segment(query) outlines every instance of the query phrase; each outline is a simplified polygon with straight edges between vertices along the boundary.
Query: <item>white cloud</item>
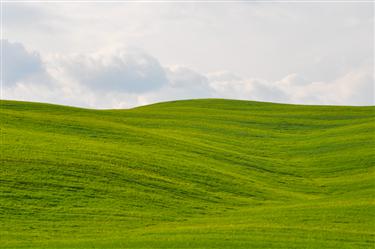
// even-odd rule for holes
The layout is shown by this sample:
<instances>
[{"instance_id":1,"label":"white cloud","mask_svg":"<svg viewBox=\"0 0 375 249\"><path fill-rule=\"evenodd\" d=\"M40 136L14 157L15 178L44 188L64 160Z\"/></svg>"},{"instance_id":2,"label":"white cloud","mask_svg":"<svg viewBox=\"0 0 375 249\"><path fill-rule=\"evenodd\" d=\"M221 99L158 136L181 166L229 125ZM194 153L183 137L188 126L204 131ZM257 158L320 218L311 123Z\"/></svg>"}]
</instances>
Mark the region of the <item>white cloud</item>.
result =
<instances>
[{"instance_id":1,"label":"white cloud","mask_svg":"<svg viewBox=\"0 0 375 249\"><path fill-rule=\"evenodd\" d=\"M362 105L373 104L374 16L374 3L335 3L273 4L243 1L234 3L53 3L3 3L3 36L10 40L23 42L27 47L20 44L4 42L4 82L3 97L101 108L128 107L160 101L193 98L219 97L306 104L345 104ZM131 47L106 51L102 48L112 48L119 44ZM132 46L144 49L147 53L132 48Z\"/></svg>"},{"instance_id":2,"label":"white cloud","mask_svg":"<svg viewBox=\"0 0 375 249\"><path fill-rule=\"evenodd\" d=\"M289 75L278 81L272 81L261 79L249 79L243 78L228 72L221 72L208 75L209 83L215 91L215 95L220 97L263 101L302 104L307 104L348 105L375 105L374 78L373 62L367 62L362 65L346 73L331 81L315 81L309 80L295 73Z\"/></svg>"},{"instance_id":3,"label":"white cloud","mask_svg":"<svg viewBox=\"0 0 375 249\"><path fill-rule=\"evenodd\" d=\"M125 108L157 102L180 99L203 98L225 98L303 104L367 105L374 105L374 84L373 61L368 61L359 66L332 80L326 81L313 81L296 73L290 74L280 80L273 81L265 79L242 77L231 72L225 71L203 74L184 66L162 66L157 59L141 50L132 48L124 48L112 50L105 50L90 54L61 55L43 56L36 52L28 52L22 44L3 41L7 44L4 48L4 63L13 66L8 68L7 84L3 88L4 98L46 102L96 108Z\"/></svg>"},{"instance_id":4,"label":"white cloud","mask_svg":"<svg viewBox=\"0 0 375 249\"><path fill-rule=\"evenodd\" d=\"M257 2L239 1L235 3L81 3L4 3L4 36L9 39L21 41L42 53L76 53L85 54L120 43L143 48L167 65L183 65L205 73L226 70L238 73L247 78L261 78L275 81L295 71L314 81L332 81L360 64L366 58L372 58L374 39L374 3L291 3L273 4Z\"/></svg>"},{"instance_id":5,"label":"white cloud","mask_svg":"<svg viewBox=\"0 0 375 249\"><path fill-rule=\"evenodd\" d=\"M50 67L50 72L60 78L72 80L94 91L137 93L147 92L158 89L168 82L164 70L159 63L157 59L137 49L117 49L110 51L100 52L92 54L84 54L59 56L55 56L49 59Z\"/></svg>"},{"instance_id":6,"label":"white cloud","mask_svg":"<svg viewBox=\"0 0 375 249\"><path fill-rule=\"evenodd\" d=\"M320 104L343 105L375 105L374 78L373 63L367 63L348 72L334 80L323 82L325 81L309 82L309 83L298 81L289 77L285 78L279 82L280 86L284 91L289 93L288 102L304 104Z\"/></svg>"},{"instance_id":7,"label":"white cloud","mask_svg":"<svg viewBox=\"0 0 375 249\"><path fill-rule=\"evenodd\" d=\"M287 100L284 92L273 83L269 81L262 79L245 79L238 76L232 73L228 72L218 72L220 73L209 74L210 84L215 90L219 95L220 97L253 100L263 101L280 102L286 102Z\"/></svg>"}]
</instances>

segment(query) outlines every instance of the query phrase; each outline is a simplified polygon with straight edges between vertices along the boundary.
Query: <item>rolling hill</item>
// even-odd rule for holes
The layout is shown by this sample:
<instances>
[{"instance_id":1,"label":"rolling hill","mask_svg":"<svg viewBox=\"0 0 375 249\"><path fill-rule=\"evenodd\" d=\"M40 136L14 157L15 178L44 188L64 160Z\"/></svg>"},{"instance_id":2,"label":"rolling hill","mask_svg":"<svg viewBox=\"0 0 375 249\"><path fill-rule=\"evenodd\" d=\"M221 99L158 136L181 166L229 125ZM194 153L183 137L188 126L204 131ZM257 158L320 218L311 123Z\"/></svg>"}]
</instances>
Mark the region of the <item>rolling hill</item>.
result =
<instances>
[{"instance_id":1,"label":"rolling hill","mask_svg":"<svg viewBox=\"0 0 375 249\"><path fill-rule=\"evenodd\" d=\"M203 99L161 103L127 110L93 110L29 102L1 101L0 116L1 139L0 198L0 248L86 249L91 248L328 248L374 248L375 238L374 175L375 149L375 107L304 106L215 99Z\"/></svg>"}]
</instances>

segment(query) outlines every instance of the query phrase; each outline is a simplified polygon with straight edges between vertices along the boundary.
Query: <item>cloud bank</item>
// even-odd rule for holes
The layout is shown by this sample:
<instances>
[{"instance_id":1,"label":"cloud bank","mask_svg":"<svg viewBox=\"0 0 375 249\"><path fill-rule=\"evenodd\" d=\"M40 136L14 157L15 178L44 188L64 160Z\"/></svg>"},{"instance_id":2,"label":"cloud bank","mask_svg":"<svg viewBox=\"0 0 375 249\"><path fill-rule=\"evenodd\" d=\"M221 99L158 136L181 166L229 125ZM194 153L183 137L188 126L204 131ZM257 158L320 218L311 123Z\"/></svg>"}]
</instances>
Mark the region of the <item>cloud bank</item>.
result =
<instances>
[{"instance_id":1,"label":"cloud bank","mask_svg":"<svg viewBox=\"0 0 375 249\"><path fill-rule=\"evenodd\" d=\"M100 51L95 53L43 55L36 51L28 51L22 44L2 40L4 65L3 72L2 98L45 102L94 108L127 108L169 100L199 98L226 98L301 104L363 105L374 105L374 83L373 60L365 61L356 67L331 80L325 81L310 80L303 75L291 73L278 80L273 80L243 77L231 72L226 71L202 73L185 66L177 65L162 65L158 59L140 49L132 48L121 48Z\"/></svg>"}]
</instances>

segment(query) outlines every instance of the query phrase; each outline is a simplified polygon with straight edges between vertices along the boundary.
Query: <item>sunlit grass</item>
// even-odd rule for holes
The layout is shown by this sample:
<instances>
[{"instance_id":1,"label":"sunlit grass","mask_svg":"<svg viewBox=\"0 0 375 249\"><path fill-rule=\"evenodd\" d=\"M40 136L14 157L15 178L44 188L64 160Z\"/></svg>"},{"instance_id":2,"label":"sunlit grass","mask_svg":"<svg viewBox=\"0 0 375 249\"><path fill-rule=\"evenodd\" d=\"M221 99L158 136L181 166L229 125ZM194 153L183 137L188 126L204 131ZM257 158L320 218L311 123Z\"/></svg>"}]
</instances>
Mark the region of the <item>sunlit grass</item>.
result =
<instances>
[{"instance_id":1,"label":"sunlit grass","mask_svg":"<svg viewBox=\"0 0 375 249\"><path fill-rule=\"evenodd\" d=\"M0 199L0 248L374 248L374 217L375 107L296 106L254 102L210 99L162 103L128 110L89 110L52 105L1 100L0 116L1 138Z\"/></svg>"}]
</instances>

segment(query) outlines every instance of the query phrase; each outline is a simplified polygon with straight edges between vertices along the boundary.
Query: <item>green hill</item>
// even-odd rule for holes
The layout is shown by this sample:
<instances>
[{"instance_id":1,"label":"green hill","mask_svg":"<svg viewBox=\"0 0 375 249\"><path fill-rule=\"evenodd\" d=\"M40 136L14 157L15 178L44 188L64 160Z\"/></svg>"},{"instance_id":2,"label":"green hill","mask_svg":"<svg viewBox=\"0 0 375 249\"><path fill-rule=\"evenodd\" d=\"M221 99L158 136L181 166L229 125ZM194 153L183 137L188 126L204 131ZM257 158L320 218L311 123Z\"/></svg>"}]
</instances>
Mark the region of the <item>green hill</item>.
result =
<instances>
[{"instance_id":1,"label":"green hill","mask_svg":"<svg viewBox=\"0 0 375 249\"><path fill-rule=\"evenodd\" d=\"M375 149L375 107L302 106L228 100L203 99L162 103L128 110L92 110L45 104L10 101L1 101L0 116L1 138L0 197L0 248L48 248L52 249L93 248L285 248L374 248L375 238L374 175Z\"/></svg>"}]
</instances>

